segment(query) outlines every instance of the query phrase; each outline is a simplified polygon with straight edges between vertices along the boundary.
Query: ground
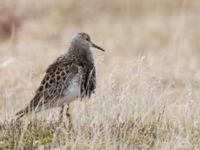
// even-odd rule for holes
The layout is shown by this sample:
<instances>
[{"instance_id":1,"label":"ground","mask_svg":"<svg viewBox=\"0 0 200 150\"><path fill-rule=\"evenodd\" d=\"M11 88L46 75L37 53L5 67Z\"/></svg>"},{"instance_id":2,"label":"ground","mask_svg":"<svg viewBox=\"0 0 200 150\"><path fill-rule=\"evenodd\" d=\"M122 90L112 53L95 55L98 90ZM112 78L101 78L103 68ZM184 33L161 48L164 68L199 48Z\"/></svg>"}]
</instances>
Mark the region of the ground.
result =
<instances>
[{"instance_id":1,"label":"ground","mask_svg":"<svg viewBox=\"0 0 200 150\"><path fill-rule=\"evenodd\" d=\"M108 1L96 0L81 1L45 0L19 0L15 1L9 0L0 0L0 117L0 149L118 149L122 150L129 149L177 149L183 150L200 149L200 69L200 34L199 25L200 1L194 0L150 0L112 0ZM85 32L90 34L92 40L107 51L104 53L92 48L97 68L97 89L90 99L78 100L71 103L70 110L72 117L73 129L69 130L66 118L59 124L58 119L59 108L52 109L36 114L29 115L20 121L13 120L15 113L28 104L45 73L45 69L60 55L66 52L72 37L79 32Z\"/></svg>"}]
</instances>

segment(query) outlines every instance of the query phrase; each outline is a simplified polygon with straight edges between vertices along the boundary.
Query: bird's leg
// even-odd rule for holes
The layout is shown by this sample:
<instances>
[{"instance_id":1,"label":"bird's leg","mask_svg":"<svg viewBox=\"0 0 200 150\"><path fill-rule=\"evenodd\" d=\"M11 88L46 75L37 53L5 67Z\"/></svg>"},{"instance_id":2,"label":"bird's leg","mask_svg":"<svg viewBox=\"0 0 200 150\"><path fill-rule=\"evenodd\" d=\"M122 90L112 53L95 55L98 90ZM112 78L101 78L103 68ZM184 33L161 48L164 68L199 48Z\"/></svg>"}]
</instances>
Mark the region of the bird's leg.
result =
<instances>
[{"instance_id":1,"label":"bird's leg","mask_svg":"<svg viewBox=\"0 0 200 150\"><path fill-rule=\"evenodd\" d=\"M60 124L63 120L63 114L65 106L63 105L62 105L59 115L59 122Z\"/></svg>"},{"instance_id":2,"label":"bird's leg","mask_svg":"<svg viewBox=\"0 0 200 150\"><path fill-rule=\"evenodd\" d=\"M71 130L72 128L72 122L70 112L70 106L71 105L67 104L66 115L68 123L68 129Z\"/></svg>"}]
</instances>

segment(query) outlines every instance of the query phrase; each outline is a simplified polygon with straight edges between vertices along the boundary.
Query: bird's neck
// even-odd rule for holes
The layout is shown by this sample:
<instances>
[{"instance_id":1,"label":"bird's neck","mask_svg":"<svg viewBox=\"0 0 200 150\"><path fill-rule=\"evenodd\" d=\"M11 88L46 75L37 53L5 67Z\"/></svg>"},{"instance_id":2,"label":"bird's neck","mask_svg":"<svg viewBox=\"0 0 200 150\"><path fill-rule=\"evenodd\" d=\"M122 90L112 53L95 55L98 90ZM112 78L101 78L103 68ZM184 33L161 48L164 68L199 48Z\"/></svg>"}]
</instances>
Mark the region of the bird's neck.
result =
<instances>
[{"instance_id":1,"label":"bird's neck","mask_svg":"<svg viewBox=\"0 0 200 150\"><path fill-rule=\"evenodd\" d=\"M94 63L94 61L92 53L90 49L85 47L80 47L76 45L76 46L71 45L68 53L70 54L68 55L73 55L77 57L74 57L75 60L78 59L81 61L84 61L82 62L87 63L93 65Z\"/></svg>"}]
</instances>

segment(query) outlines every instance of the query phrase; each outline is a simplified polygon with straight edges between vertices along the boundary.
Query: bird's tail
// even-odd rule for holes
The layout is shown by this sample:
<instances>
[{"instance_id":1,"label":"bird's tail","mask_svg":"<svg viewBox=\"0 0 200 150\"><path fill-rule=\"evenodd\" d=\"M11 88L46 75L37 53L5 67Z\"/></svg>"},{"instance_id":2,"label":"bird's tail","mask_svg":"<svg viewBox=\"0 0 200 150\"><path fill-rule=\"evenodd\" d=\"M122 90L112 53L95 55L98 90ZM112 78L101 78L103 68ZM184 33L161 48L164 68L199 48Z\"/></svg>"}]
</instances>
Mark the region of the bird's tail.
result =
<instances>
[{"instance_id":1,"label":"bird's tail","mask_svg":"<svg viewBox=\"0 0 200 150\"><path fill-rule=\"evenodd\" d=\"M29 107L27 107L17 112L15 115L17 118L17 120L21 118L25 115L29 113L27 112L31 112L30 111Z\"/></svg>"},{"instance_id":2,"label":"bird's tail","mask_svg":"<svg viewBox=\"0 0 200 150\"><path fill-rule=\"evenodd\" d=\"M27 106L23 109L16 113L15 115L17 118L18 119L22 118L24 116L29 113L33 111L41 104L40 101L41 95L37 94L36 94L29 104L27 105L29 106Z\"/></svg>"}]
</instances>

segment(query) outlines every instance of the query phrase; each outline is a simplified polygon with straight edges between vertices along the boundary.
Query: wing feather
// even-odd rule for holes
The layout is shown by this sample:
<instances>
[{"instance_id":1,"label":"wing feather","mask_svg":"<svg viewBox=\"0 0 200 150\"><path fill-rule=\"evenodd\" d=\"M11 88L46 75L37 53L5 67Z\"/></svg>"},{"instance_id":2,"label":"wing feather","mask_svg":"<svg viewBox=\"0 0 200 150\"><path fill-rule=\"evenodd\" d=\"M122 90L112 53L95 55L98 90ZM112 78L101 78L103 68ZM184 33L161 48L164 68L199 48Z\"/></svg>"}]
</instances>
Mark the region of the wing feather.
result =
<instances>
[{"instance_id":1,"label":"wing feather","mask_svg":"<svg viewBox=\"0 0 200 150\"><path fill-rule=\"evenodd\" d=\"M25 109L23 109L17 113L15 114L18 115L21 117L25 114L32 111L45 104L49 104L54 102L56 100L63 95L64 90L66 90L70 84L74 76L80 72L81 67L75 64L70 61L67 61L67 59L64 59L64 55L58 58L57 61L56 61L47 68L46 73L39 87L36 91L36 94Z\"/></svg>"}]
</instances>

